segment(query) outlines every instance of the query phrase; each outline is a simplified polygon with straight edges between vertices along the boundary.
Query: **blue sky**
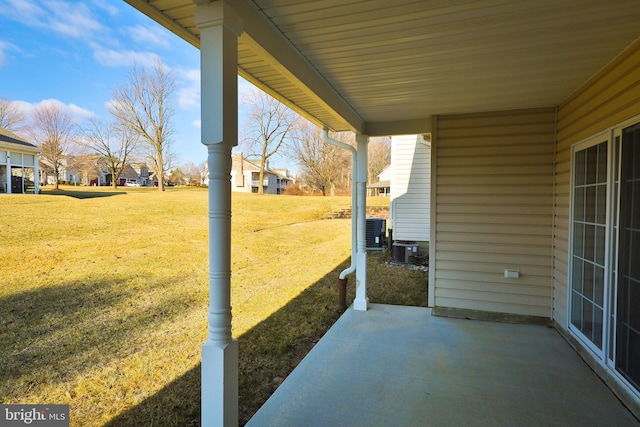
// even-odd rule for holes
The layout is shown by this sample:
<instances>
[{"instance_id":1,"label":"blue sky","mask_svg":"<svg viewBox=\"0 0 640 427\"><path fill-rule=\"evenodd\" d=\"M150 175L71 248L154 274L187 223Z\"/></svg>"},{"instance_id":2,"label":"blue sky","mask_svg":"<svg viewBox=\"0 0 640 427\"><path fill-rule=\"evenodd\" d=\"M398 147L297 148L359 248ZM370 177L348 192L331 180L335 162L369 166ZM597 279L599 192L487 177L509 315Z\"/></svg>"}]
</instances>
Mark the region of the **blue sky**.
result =
<instances>
[{"instance_id":1,"label":"blue sky","mask_svg":"<svg viewBox=\"0 0 640 427\"><path fill-rule=\"evenodd\" d=\"M58 103L79 122L93 116L108 118L106 107L112 90L128 81L126 76L134 61L141 66L149 65L158 57L175 72L177 85L174 121L175 129L173 151L178 154L177 163L193 162L198 164L206 160L206 150L200 142L200 88L199 51L122 1L108 0L71 1L67 0L0 0L0 97L16 101L27 114L38 104L51 102ZM239 79L239 90L242 94L251 84Z\"/></svg>"}]
</instances>

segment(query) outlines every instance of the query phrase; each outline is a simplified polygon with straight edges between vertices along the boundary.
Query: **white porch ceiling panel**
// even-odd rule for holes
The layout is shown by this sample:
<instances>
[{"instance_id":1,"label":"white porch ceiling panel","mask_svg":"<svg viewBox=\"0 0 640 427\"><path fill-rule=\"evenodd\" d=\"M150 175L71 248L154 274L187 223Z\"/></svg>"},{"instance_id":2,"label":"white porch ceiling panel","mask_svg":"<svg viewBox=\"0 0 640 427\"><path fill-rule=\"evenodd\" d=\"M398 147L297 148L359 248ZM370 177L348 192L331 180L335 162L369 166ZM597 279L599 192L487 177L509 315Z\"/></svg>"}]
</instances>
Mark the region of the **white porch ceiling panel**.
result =
<instances>
[{"instance_id":1,"label":"white porch ceiling panel","mask_svg":"<svg viewBox=\"0 0 640 427\"><path fill-rule=\"evenodd\" d=\"M236 0L230 3L246 21L239 48L239 74L282 100L313 121L336 130L354 130L378 134L427 131L431 115L556 106L640 35L640 0L393 0ZM194 3L190 0L125 0L197 47L199 34L193 19Z\"/></svg>"}]
</instances>

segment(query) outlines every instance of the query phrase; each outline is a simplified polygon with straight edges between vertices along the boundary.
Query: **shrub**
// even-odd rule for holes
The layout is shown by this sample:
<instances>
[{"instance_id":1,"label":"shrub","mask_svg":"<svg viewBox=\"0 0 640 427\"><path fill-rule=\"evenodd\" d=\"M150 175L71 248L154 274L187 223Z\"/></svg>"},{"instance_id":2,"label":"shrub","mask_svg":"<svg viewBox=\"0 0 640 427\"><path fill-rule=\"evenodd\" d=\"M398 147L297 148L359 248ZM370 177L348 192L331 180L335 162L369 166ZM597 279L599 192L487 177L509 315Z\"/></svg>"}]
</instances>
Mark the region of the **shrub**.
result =
<instances>
[{"instance_id":1,"label":"shrub","mask_svg":"<svg viewBox=\"0 0 640 427\"><path fill-rule=\"evenodd\" d=\"M282 194L289 195L304 195L307 193L301 188L300 184L291 184L287 186L285 190Z\"/></svg>"}]
</instances>

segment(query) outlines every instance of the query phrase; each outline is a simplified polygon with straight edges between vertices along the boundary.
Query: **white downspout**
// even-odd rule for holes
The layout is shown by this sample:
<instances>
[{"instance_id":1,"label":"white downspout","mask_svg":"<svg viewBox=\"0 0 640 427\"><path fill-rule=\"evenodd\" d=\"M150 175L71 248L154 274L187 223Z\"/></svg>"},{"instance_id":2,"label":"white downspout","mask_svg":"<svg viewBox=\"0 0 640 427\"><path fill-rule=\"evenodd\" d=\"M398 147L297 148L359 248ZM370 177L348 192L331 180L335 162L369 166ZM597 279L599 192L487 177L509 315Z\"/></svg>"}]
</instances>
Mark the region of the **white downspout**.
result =
<instances>
[{"instance_id":1,"label":"white downspout","mask_svg":"<svg viewBox=\"0 0 640 427\"><path fill-rule=\"evenodd\" d=\"M360 134L356 134L357 148L357 180L356 184L357 196L357 243L356 266L356 294L353 306L356 311L366 311L368 308L368 302L366 286L367 268L366 235L366 195L367 173L368 149L368 135Z\"/></svg>"},{"instance_id":2,"label":"white downspout","mask_svg":"<svg viewBox=\"0 0 640 427\"><path fill-rule=\"evenodd\" d=\"M345 143L332 139L328 135L328 129L324 128L322 132L322 137L324 141L330 144L350 151L352 155L352 242L351 249L352 247L351 263L349 267L341 272L339 276L339 280L344 280L347 275L355 271L356 267L357 240L357 216L356 212L357 206L357 190L356 186L357 172L357 162L356 158L357 152L354 147Z\"/></svg>"}]
</instances>

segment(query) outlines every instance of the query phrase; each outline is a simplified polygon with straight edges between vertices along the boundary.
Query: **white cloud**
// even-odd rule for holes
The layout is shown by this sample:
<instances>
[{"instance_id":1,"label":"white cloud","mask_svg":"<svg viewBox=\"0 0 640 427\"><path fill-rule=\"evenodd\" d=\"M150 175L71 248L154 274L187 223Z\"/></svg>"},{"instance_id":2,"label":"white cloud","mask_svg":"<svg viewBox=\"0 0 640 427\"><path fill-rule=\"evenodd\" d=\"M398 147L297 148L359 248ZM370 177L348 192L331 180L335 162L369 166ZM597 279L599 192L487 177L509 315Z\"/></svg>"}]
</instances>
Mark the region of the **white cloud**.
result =
<instances>
[{"instance_id":1,"label":"white cloud","mask_svg":"<svg viewBox=\"0 0 640 427\"><path fill-rule=\"evenodd\" d=\"M23 101L14 101L23 112L28 120L30 118L35 108L50 105L54 105L58 107L67 114L77 123L79 123L85 120L96 116L96 114L88 110L73 104L68 104L56 99L46 99L36 103L30 103Z\"/></svg>"},{"instance_id":2,"label":"white cloud","mask_svg":"<svg viewBox=\"0 0 640 427\"><path fill-rule=\"evenodd\" d=\"M143 52L128 50L119 51L108 49L97 48L94 52L94 58L101 64L105 66L115 67L119 67L123 66L127 67L131 66L135 63L143 67L151 67L156 61L160 59L157 54L150 52Z\"/></svg>"},{"instance_id":3,"label":"white cloud","mask_svg":"<svg viewBox=\"0 0 640 427\"><path fill-rule=\"evenodd\" d=\"M46 11L33 2L28 2L21 0L8 0L6 4L0 9L0 14L8 17L29 26L40 27L45 27L44 17L46 16Z\"/></svg>"},{"instance_id":4,"label":"white cloud","mask_svg":"<svg viewBox=\"0 0 640 427\"><path fill-rule=\"evenodd\" d=\"M177 78L179 87L177 95L178 99L178 105L183 109L196 109L200 107L200 94L201 90L200 85L200 70L198 69L185 70L181 69L176 69Z\"/></svg>"},{"instance_id":5,"label":"white cloud","mask_svg":"<svg viewBox=\"0 0 640 427\"><path fill-rule=\"evenodd\" d=\"M38 3L21 0L10 0L1 8L0 14L29 26L51 30L59 34L76 38L91 38L93 34L103 32L104 28L100 22L92 16L91 10L83 3L73 3L57 0L42 1Z\"/></svg>"},{"instance_id":6,"label":"white cloud","mask_svg":"<svg viewBox=\"0 0 640 427\"><path fill-rule=\"evenodd\" d=\"M44 3L49 7L49 25L51 29L61 34L76 38L83 37L92 38L93 34L103 30L103 25L93 17L91 12L85 3L70 3L62 1L49 1Z\"/></svg>"},{"instance_id":7,"label":"white cloud","mask_svg":"<svg viewBox=\"0 0 640 427\"><path fill-rule=\"evenodd\" d=\"M192 123L193 126L197 128L201 128L201 120L194 120Z\"/></svg>"},{"instance_id":8,"label":"white cloud","mask_svg":"<svg viewBox=\"0 0 640 427\"><path fill-rule=\"evenodd\" d=\"M16 46L8 42L7 42L0 40L0 68L6 64L7 62L7 53L5 52L12 50L19 50Z\"/></svg>"},{"instance_id":9,"label":"white cloud","mask_svg":"<svg viewBox=\"0 0 640 427\"><path fill-rule=\"evenodd\" d=\"M115 6L107 1L103 0L93 0L93 2L92 2L97 8L101 9L106 12L113 16L115 16L119 15L119 9Z\"/></svg>"},{"instance_id":10,"label":"white cloud","mask_svg":"<svg viewBox=\"0 0 640 427\"><path fill-rule=\"evenodd\" d=\"M149 26L136 25L132 27L127 27L126 31L135 43L146 46L151 45L163 48L170 48L170 42L165 31L158 26L153 27Z\"/></svg>"}]
</instances>

